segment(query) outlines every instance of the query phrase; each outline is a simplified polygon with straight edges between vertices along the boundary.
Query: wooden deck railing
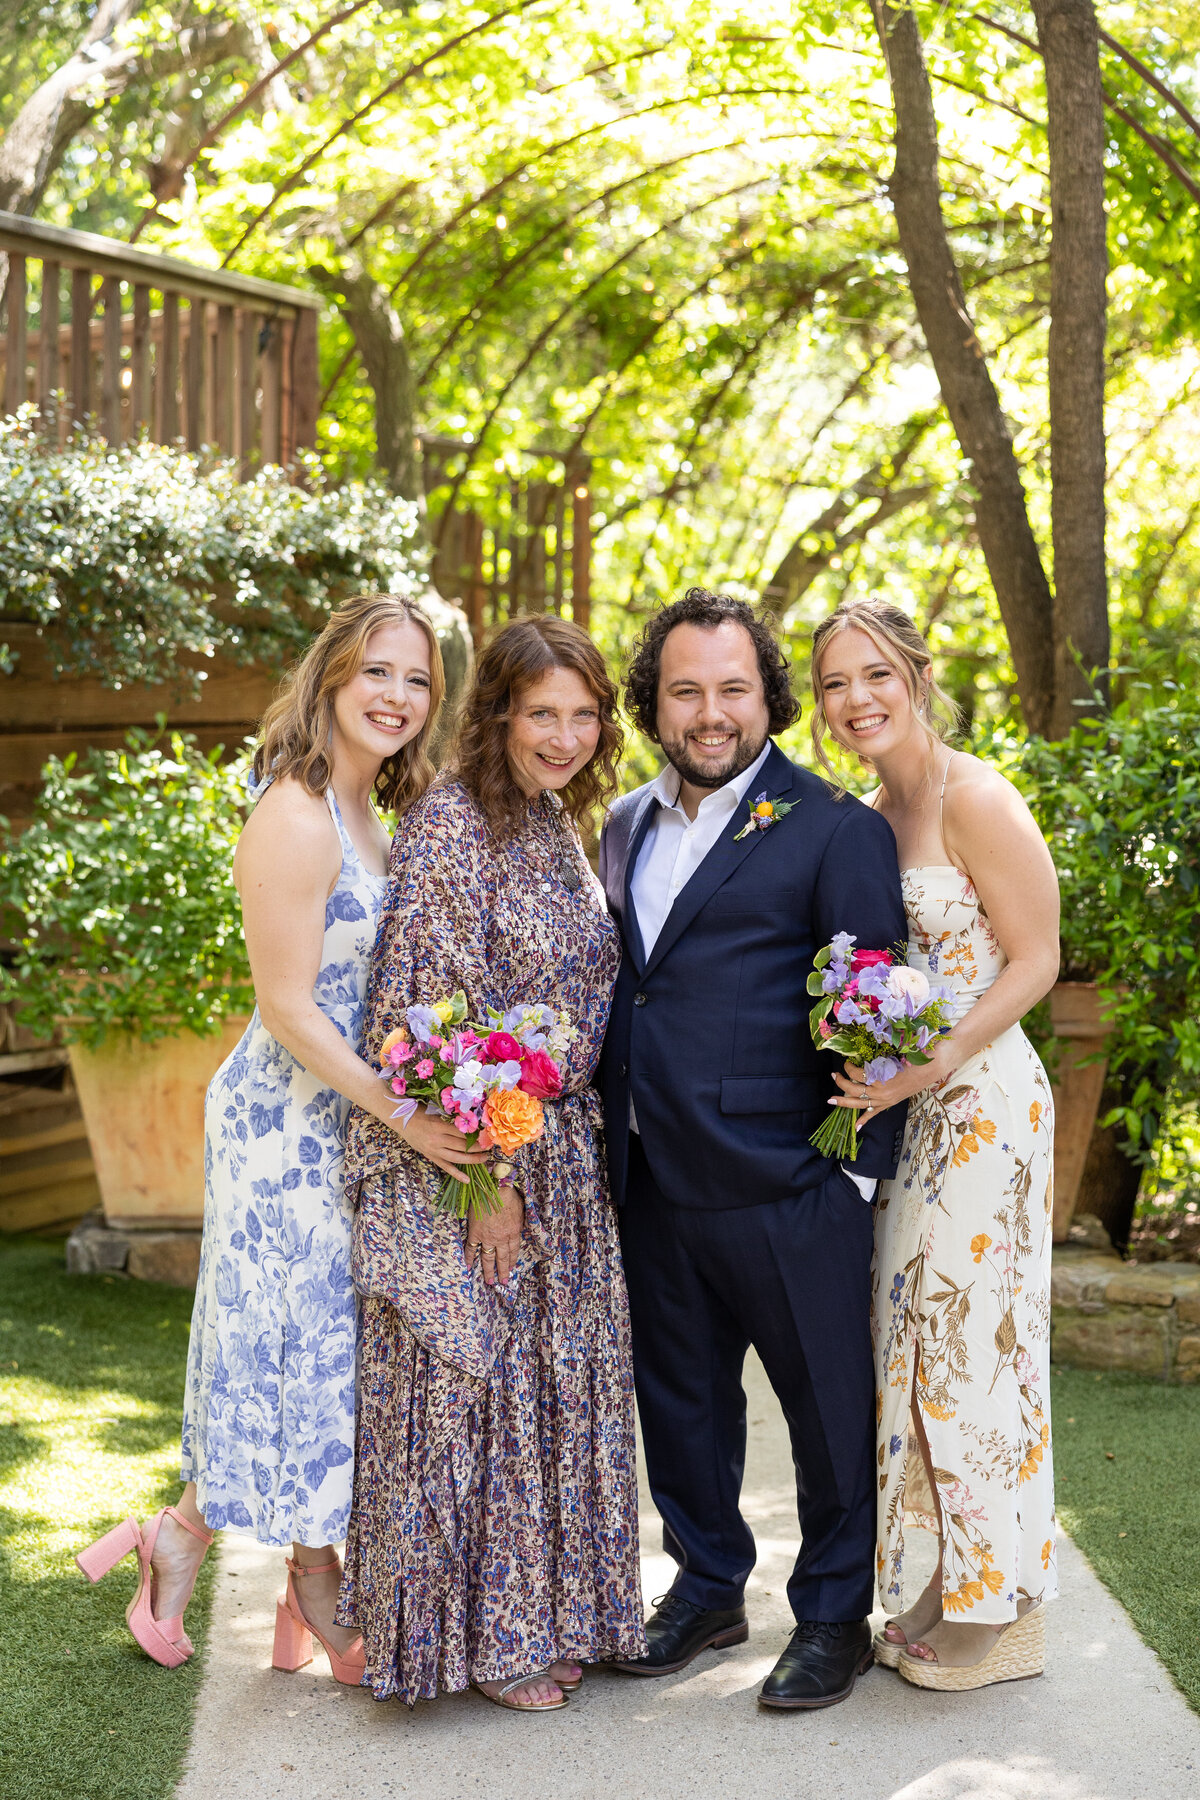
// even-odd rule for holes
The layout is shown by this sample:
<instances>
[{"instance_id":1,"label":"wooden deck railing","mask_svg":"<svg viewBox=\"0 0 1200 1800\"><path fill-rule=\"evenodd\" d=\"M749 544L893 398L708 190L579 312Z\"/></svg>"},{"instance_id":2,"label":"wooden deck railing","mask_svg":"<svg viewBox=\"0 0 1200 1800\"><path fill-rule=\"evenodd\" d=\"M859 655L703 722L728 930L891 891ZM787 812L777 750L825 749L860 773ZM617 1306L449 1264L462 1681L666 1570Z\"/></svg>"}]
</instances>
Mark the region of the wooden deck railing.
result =
<instances>
[{"instance_id":1,"label":"wooden deck railing","mask_svg":"<svg viewBox=\"0 0 1200 1800\"><path fill-rule=\"evenodd\" d=\"M208 269L103 238L0 211L0 249L9 258L0 351L4 413L33 400L60 438L74 425L94 420L110 445L146 430L158 442L182 441L193 451L206 446L238 459L243 475L266 463L292 464L296 451L314 444L319 390L317 323L320 300L310 293L254 278Z\"/></svg>"}]
</instances>

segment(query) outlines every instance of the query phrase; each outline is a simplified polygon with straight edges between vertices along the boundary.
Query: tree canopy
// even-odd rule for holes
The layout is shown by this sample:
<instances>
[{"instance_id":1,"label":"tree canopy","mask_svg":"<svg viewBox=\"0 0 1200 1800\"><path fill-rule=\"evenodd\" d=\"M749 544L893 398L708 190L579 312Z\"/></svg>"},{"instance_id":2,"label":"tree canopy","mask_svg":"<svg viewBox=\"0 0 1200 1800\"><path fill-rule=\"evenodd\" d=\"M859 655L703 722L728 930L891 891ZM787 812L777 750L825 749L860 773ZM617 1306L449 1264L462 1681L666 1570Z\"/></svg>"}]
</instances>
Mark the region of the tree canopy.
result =
<instances>
[{"instance_id":1,"label":"tree canopy","mask_svg":"<svg viewBox=\"0 0 1200 1800\"><path fill-rule=\"evenodd\" d=\"M469 444L447 467L457 501L501 506L508 478L546 450L590 456L597 553L594 619L615 646L654 605L697 580L765 596L798 636L843 593L884 592L911 607L949 658L949 682L969 713L1007 710L1014 675L979 537L972 475L941 401L889 198L895 118L869 0L825 4L523 0L478 5L335 0L268 8L245 0L50 0L38 7L0 0L1 203L225 267L317 286L326 298L320 446L334 471L364 472L379 452L399 492L416 494L417 470L403 456L414 431ZM1200 191L1200 18L1156 1L1098 6L1108 241L1108 551L1115 666L1149 680L1194 643L1200 497L1192 475L1200 382L1196 209ZM974 331L1011 431L1034 535L1050 567L1050 440L1046 368L1051 283L1046 87L1032 8L1016 3L971 11L918 1L914 9L937 115L943 216Z\"/></svg>"}]
</instances>

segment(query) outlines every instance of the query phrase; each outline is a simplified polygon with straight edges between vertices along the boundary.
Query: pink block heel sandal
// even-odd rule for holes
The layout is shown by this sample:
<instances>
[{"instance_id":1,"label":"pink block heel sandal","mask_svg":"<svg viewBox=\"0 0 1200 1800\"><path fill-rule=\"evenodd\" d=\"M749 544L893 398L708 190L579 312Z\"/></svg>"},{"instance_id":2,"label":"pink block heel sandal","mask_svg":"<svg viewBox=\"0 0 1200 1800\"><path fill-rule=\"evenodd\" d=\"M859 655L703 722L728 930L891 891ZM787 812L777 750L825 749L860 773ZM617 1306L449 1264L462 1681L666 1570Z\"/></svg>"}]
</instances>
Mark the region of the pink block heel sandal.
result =
<instances>
[{"instance_id":1,"label":"pink block heel sandal","mask_svg":"<svg viewBox=\"0 0 1200 1800\"><path fill-rule=\"evenodd\" d=\"M155 1619L152 1608L152 1556L163 1517L167 1515L208 1547L213 1543L213 1534L194 1525L169 1505L140 1526L133 1518L126 1519L74 1558L84 1575L95 1584L133 1550L137 1553L139 1569L138 1587L126 1610L126 1619L131 1635L148 1656L165 1668L177 1668L193 1654L193 1646L184 1629L182 1616L169 1619Z\"/></svg>"},{"instance_id":2,"label":"pink block heel sandal","mask_svg":"<svg viewBox=\"0 0 1200 1800\"><path fill-rule=\"evenodd\" d=\"M312 1661L314 1636L325 1651L335 1680L345 1685L361 1686L365 1668L365 1653L361 1635L354 1640L345 1654L339 1654L316 1628L304 1617L295 1588L296 1575L324 1572L340 1567L336 1560L320 1565L301 1565L289 1557L287 1561L288 1576L285 1596L277 1602L272 1666L280 1671L293 1672Z\"/></svg>"}]
</instances>

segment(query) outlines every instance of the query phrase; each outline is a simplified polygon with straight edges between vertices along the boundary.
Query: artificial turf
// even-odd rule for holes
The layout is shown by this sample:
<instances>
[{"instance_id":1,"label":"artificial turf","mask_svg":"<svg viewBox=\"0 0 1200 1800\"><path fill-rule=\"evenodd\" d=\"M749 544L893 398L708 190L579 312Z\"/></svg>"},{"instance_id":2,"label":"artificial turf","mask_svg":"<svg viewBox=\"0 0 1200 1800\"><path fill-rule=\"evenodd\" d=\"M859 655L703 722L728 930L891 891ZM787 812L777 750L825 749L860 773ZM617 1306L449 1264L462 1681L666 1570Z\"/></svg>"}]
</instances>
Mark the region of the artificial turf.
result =
<instances>
[{"instance_id":1,"label":"artificial turf","mask_svg":"<svg viewBox=\"0 0 1200 1800\"><path fill-rule=\"evenodd\" d=\"M185 1751L203 1660L212 1578L206 1564L186 1620L197 1655L177 1671L165 1671L143 1655L124 1627L124 1610L137 1582L133 1557L93 1588L73 1565L74 1553L128 1513L142 1519L179 1493L179 1419L192 1297L189 1292L107 1276L67 1276L61 1243L0 1237L0 1794L7 1800L157 1800L174 1790Z\"/></svg>"},{"instance_id":2,"label":"artificial turf","mask_svg":"<svg viewBox=\"0 0 1200 1800\"><path fill-rule=\"evenodd\" d=\"M1056 1495L1059 1518L1096 1572L1127 1611L1143 1638L1159 1655L1190 1704L1200 1712L1200 1387L1170 1387L1127 1374L1055 1369L1052 1384Z\"/></svg>"}]
</instances>

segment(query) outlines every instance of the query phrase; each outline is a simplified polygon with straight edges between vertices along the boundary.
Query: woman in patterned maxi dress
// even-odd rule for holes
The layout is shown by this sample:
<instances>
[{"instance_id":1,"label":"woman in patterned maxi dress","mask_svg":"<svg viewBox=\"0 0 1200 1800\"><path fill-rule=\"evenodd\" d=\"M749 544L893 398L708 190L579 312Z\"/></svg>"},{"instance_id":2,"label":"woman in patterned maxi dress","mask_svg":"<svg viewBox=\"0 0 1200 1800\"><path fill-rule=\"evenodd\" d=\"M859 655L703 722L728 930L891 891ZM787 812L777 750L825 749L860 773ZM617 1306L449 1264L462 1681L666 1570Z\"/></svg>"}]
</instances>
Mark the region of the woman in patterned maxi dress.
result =
<instances>
[{"instance_id":1,"label":"woman in patterned maxi dress","mask_svg":"<svg viewBox=\"0 0 1200 1800\"><path fill-rule=\"evenodd\" d=\"M545 1135L516 1154L516 1181L501 1216L460 1219L434 1207L441 1179L422 1157L368 1116L354 1115L347 1142L347 1179L358 1190L354 1274L364 1301L355 1492L340 1618L363 1633L368 1678L377 1697L415 1701L475 1684L496 1702L523 1711L557 1707L582 1678L580 1663L642 1654L630 1331L615 1221L607 1190L598 1097L591 1087L619 959L618 938L582 852L572 817L604 793L618 745L614 695L599 654L580 630L559 620L522 620L503 628L482 655L449 776L440 779L399 828L368 998L366 1054L373 1058L410 1003L431 1004L463 989L470 1019L536 1002L567 1013L577 1034L565 1062L562 1097L545 1102Z\"/></svg>"},{"instance_id":2,"label":"woman in patterned maxi dress","mask_svg":"<svg viewBox=\"0 0 1200 1800\"><path fill-rule=\"evenodd\" d=\"M1057 1593L1048 1380L1053 1106L1045 1071L1018 1023L1058 973L1057 884L1046 847L1019 795L995 770L944 745L930 721L938 698L927 645L900 609L866 601L842 606L815 634L813 670L820 711L836 741L870 759L882 783L872 799L896 831L909 926L908 963L955 990L955 1025L928 1063L866 1089L859 1069L838 1078L843 1104L878 1108L910 1100L898 1173L879 1193L873 1289L879 1441L879 1569L885 1609L898 1613L902 1595L906 1461L910 1412L935 1501L940 1543L939 1569L921 1597L876 1639L876 1655L918 1686L960 1689L1042 1672L1044 1628L1040 1604Z\"/></svg>"},{"instance_id":3,"label":"woman in patterned maxi dress","mask_svg":"<svg viewBox=\"0 0 1200 1800\"><path fill-rule=\"evenodd\" d=\"M166 1666L179 1666L192 1652L181 1621L211 1531L229 1526L294 1550L281 1624L292 1652L316 1629L346 1680L361 1681L361 1653L332 1619L340 1575L333 1546L345 1536L352 1486L357 1305L350 1274L351 1217L342 1184L344 1126L350 1098L388 1112L377 1079L358 1054L366 979L386 875L387 835L371 807L372 793L399 810L426 788L433 772L423 748L440 704L443 681L436 636L425 617L401 598L372 595L345 603L314 643L265 719L255 769L262 794L239 842L234 864L258 1006L243 1037L211 1082L206 1104L205 1219L185 1393L181 1500L142 1528L129 1520L82 1563L93 1577L135 1548L144 1575L130 1625L143 1649ZM445 1127L441 1148L460 1150Z\"/></svg>"}]
</instances>

